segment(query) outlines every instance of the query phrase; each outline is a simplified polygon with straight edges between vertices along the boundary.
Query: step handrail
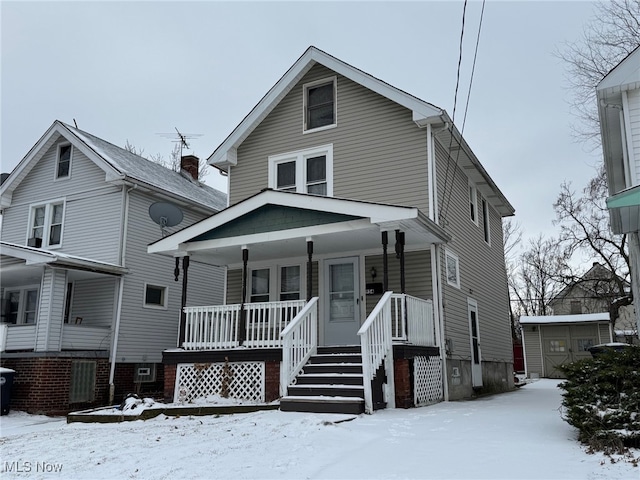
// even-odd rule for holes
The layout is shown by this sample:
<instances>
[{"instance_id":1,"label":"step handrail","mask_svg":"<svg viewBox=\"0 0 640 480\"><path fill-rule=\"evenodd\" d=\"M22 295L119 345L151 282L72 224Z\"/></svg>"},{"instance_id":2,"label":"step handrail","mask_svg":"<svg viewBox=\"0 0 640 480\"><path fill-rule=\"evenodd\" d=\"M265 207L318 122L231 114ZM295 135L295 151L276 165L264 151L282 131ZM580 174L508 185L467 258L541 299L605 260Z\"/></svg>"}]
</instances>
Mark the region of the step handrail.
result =
<instances>
[{"instance_id":1,"label":"step handrail","mask_svg":"<svg viewBox=\"0 0 640 480\"><path fill-rule=\"evenodd\" d=\"M387 404L390 408L395 408L395 394L393 360L392 332L391 319L391 300L393 292L387 291L382 297L358 332L361 342L365 408L365 412L369 414L373 413L372 382L379 367L384 364L387 379L385 395Z\"/></svg>"},{"instance_id":2,"label":"step handrail","mask_svg":"<svg viewBox=\"0 0 640 480\"><path fill-rule=\"evenodd\" d=\"M317 352L317 328L318 306L318 297L313 297L300 311L284 330L280 334L282 341L282 358L280 380L280 396L286 395L288 387L295 379L311 356Z\"/></svg>"}]
</instances>

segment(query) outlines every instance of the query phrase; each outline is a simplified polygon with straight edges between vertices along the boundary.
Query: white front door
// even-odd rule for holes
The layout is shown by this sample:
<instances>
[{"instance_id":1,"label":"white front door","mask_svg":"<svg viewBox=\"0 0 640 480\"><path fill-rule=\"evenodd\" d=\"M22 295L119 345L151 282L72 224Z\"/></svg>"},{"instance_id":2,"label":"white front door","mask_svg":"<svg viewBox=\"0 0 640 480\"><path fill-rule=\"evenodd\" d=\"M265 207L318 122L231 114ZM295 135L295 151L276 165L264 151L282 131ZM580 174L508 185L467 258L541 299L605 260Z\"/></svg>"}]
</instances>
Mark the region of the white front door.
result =
<instances>
[{"instance_id":1,"label":"white front door","mask_svg":"<svg viewBox=\"0 0 640 480\"><path fill-rule=\"evenodd\" d=\"M355 345L360 343L357 333L360 327L360 300L359 277L359 257L347 257L349 258L329 259L324 262L324 325L324 345Z\"/></svg>"},{"instance_id":2,"label":"white front door","mask_svg":"<svg viewBox=\"0 0 640 480\"><path fill-rule=\"evenodd\" d=\"M482 365L480 343L479 324L478 319L477 304L476 300L468 299L468 311L470 334L471 360L471 365L472 387L482 387L483 383L482 376Z\"/></svg>"}]
</instances>

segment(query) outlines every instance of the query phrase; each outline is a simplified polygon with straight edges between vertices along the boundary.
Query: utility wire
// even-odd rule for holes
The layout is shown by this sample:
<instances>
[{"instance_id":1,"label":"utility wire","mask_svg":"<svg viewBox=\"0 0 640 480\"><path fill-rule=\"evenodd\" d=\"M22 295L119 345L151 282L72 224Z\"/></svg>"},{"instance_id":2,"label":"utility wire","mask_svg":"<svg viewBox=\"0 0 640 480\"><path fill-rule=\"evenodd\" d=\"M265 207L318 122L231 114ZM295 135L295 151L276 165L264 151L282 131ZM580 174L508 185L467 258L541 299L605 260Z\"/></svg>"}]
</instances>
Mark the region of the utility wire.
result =
<instances>
[{"instance_id":1,"label":"utility wire","mask_svg":"<svg viewBox=\"0 0 640 480\"><path fill-rule=\"evenodd\" d=\"M470 79L462 125L460 133L462 138L464 132L473 82L481 32L483 20L484 11L486 0L483 0L480 17L478 29ZM443 218L446 218L446 214L450 203L458 165L460 153L460 147L456 154L456 159L448 197L443 208ZM448 158L447 167L447 173L445 177L445 186L443 196L443 201L446 194L446 186L451 156L450 151L453 141L453 128L452 128L450 137ZM460 67L462 52L462 38L464 31L464 10L463 17L459 60L458 69L458 78L460 73ZM456 85L456 97L454 101L453 121L455 118L458 85ZM466 9L466 0L465 2L465 11Z\"/></svg>"}]
</instances>

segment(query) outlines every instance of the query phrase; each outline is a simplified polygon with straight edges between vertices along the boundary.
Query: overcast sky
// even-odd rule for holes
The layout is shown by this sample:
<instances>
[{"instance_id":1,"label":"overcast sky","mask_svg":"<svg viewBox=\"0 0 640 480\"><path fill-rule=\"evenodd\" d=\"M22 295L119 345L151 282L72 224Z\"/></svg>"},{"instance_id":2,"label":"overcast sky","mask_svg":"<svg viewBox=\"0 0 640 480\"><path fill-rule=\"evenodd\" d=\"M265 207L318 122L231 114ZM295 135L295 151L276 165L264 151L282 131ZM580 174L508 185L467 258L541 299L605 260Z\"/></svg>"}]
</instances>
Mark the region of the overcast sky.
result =
<instances>
[{"instance_id":1,"label":"overcast sky","mask_svg":"<svg viewBox=\"0 0 640 480\"><path fill-rule=\"evenodd\" d=\"M13 2L1 0L1 171L10 172L56 119L78 127L122 147L128 141L148 155L162 154L168 157L174 145L164 133L193 134L191 153L206 158L311 44L364 71L453 114L453 110L463 10L463 1L381 2ZM601 155L572 139L565 65L553 53L566 42L577 41L594 13L594 2L486 1L464 135L469 145L513 206L526 237L555 235L553 203L563 181L571 181L576 189L584 187ZM466 12L462 65L455 122L461 130L482 6L480 1L469 1ZM225 191L227 182L214 170L206 178L207 183Z\"/></svg>"}]
</instances>

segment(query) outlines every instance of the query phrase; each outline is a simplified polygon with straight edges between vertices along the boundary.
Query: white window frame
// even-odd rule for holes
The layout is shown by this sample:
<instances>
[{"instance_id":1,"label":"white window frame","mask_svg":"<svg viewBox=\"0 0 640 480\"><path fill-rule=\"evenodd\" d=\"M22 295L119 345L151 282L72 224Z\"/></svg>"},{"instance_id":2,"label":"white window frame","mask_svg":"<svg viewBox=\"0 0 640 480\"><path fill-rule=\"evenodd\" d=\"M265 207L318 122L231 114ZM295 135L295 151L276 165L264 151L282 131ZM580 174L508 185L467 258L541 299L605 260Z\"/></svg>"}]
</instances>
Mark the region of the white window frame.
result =
<instances>
[{"instance_id":1,"label":"white window frame","mask_svg":"<svg viewBox=\"0 0 640 480\"><path fill-rule=\"evenodd\" d=\"M477 189L475 185L469 183L469 201L470 211L469 209L470 220L478 227L478 200Z\"/></svg>"},{"instance_id":2,"label":"white window frame","mask_svg":"<svg viewBox=\"0 0 640 480\"><path fill-rule=\"evenodd\" d=\"M445 248L445 263L444 267L447 284L456 288L460 289L460 272L459 257L454 253L448 249ZM451 280L449 276L449 260L453 261L455 265L456 277L455 281Z\"/></svg>"},{"instance_id":3,"label":"white window frame","mask_svg":"<svg viewBox=\"0 0 640 480\"><path fill-rule=\"evenodd\" d=\"M334 128L337 126L337 76L331 76L333 77L328 77L315 81L303 84L303 134L312 133ZM307 128L307 117L308 89L314 87L329 83L333 83L333 123L328 125L323 126L310 129Z\"/></svg>"},{"instance_id":4,"label":"white window frame","mask_svg":"<svg viewBox=\"0 0 640 480\"><path fill-rule=\"evenodd\" d=\"M64 142L66 143L61 143L57 146L56 161L54 181L62 180L66 180L71 178L71 170L73 159L74 149L72 143ZM68 175L62 176L59 175L59 169L61 156L61 152L62 148L67 146L70 147L69 158L69 166L67 174Z\"/></svg>"},{"instance_id":5,"label":"white window frame","mask_svg":"<svg viewBox=\"0 0 640 480\"><path fill-rule=\"evenodd\" d=\"M8 288L3 291L3 300L7 302L11 293L19 293L17 317L15 325L35 325L38 321L38 316L40 293L40 289L38 285L29 285L16 288ZM32 291L36 291L36 307L34 313L34 320L31 324L26 322L26 312L27 294Z\"/></svg>"},{"instance_id":6,"label":"white window frame","mask_svg":"<svg viewBox=\"0 0 640 480\"><path fill-rule=\"evenodd\" d=\"M329 144L307 149L268 156L268 180L270 188L277 190L277 166L280 164L295 161L296 167L296 182L295 184L297 193L307 193L307 184L306 180L307 174L306 159L324 155L326 159L326 167L327 197L333 197L333 144Z\"/></svg>"},{"instance_id":7,"label":"white window frame","mask_svg":"<svg viewBox=\"0 0 640 480\"><path fill-rule=\"evenodd\" d=\"M64 234L64 228L66 213L66 199L62 198L45 203L30 204L29 209L29 218L26 242L32 237L34 228L35 214L36 208L45 207L45 211L43 229L42 243L40 248L56 249L62 246ZM61 204L63 209L61 222L60 241L56 244L50 244L49 241L51 234L51 227L58 224L52 224L53 207Z\"/></svg>"},{"instance_id":8,"label":"white window frame","mask_svg":"<svg viewBox=\"0 0 640 480\"><path fill-rule=\"evenodd\" d=\"M156 283L146 282L144 283L142 303L143 307L144 308L162 310L167 310L168 306L169 289L168 286ZM163 291L163 305L149 303L148 304L146 300L148 287L152 287L164 290Z\"/></svg>"},{"instance_id":9,"label":"white window frame","mask_svg":"<svg viewBox=\"0 0 640 480\"><path fill-rule=\"evenodd\" d=\"M247 302L251 302L252 292L251 280L253 271L260 270L269 270L269 302L273 302L280 301L280 297L282 286L281 270L285 267L291 267L296 266L300 268L300 272L299 299L304 300L306 297L306 262L294 262L275 265L256 265L252 268L248 270Z\"/></svg>"},{"instance_id":10,"label":"white window frame","mask_svg":"<svg viewBox=\"0 0 640 480\"><path fill-rule=\"evenodd\" d=\"M485 241L490 247L491 243L490 218L489 205L486 199L482 198L483 227L483 237Z\"/></svg>"}]
</instances>

